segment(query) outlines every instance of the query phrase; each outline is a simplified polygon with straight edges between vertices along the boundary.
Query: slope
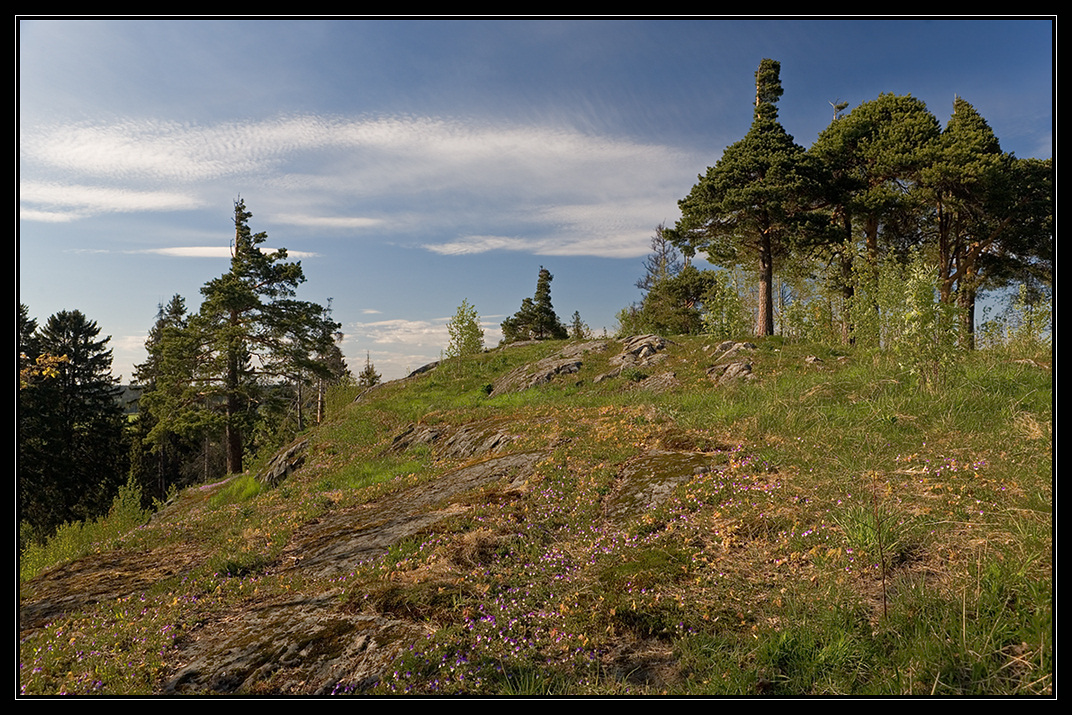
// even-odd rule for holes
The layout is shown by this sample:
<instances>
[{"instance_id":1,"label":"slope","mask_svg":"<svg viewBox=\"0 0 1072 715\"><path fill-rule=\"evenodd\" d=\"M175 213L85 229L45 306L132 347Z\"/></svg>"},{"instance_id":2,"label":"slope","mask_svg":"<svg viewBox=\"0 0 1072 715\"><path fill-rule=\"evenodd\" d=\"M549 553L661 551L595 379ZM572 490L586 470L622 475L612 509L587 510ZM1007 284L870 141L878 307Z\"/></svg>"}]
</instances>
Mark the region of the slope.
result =
<instances>
[{"instance_id":1,"label":"slope","mask_svg":"<svg viewBox=\"0 0 1072 715\"><path fill-rule=\"evenodd\" d=\"M939 390L920 388L881 355L766 339L757 345L641 336L624 340L522 344L444 363L432 370L364 392L337 393L327 421L309 434L301 465L272 487L249 475L186 491L144 525L75 562L60 565L23 584L20 595L20 693L193 694L465 693L476 694L1043 694L1052 692L1051 379L1046 357L981 352L964 358Z\"/></svg>"}]
</instances>

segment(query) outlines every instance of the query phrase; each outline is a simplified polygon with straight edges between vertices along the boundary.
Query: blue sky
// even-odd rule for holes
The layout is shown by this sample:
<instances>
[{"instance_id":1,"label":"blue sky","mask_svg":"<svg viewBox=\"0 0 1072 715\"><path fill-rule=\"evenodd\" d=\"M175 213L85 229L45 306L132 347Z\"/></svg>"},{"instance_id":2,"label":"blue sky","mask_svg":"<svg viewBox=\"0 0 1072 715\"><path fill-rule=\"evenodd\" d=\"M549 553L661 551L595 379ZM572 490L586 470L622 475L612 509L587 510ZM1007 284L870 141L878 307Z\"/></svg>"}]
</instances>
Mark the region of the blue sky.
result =
<instances>
[{"instance_id":1,"label":"blue sky","mask_svg":"<svg viewBox=\"0 0 1072 715\"><path fill-rule=\"evenodd\" d=\"M263 19L251 20L19 19L19 299L41 323L58 310L79 309L111 336L115 371L127 382L159 305L178 292L195 311L203 283L227 271L234 199L241 196L252 213L251 228L301 261L307 278L299 297L331 305L347 336L342 348L356 374L368 353L384 378L396 378L438 357L448 342L446 323L465 298L478 309L489 346L499 341L499 324L532 295L540 265L553 272L552 302L565 323L576 310L595 331L616 329L615 312L641 297L635 286L656 225L678 219L677 202L751 123L755 68L765 56L781 62L780 121L805 148L831 120L831 101L848 101L850 108L886 92L918 96L944 125L956 95L965 98L989 121L1004 149L1022 157L1052 157L1055 17L1030 19L815 19L461 20Z\"/></svg>"}]
</instances>

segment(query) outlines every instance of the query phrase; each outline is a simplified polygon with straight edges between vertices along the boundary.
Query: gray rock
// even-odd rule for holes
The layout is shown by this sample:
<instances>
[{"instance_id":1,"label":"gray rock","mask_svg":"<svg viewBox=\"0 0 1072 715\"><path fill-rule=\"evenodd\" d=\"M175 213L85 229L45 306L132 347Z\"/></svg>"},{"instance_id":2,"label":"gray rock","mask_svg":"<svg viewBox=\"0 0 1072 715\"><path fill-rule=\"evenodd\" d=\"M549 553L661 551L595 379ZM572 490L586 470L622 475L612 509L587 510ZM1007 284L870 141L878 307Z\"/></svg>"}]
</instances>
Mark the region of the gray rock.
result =
<instances>
[{"instance_id":1,"label":"gray rock","mask_svg":"<svg viewBox=\"0 0 1072 715\"><path fill-rule=\"evenodd\" d=\"M306 450L308 446L308 439L301 439L282 450L274 456L265 469L256 475L256 480L273 486L286 479L289 474L301 467L304 462Z\"/></svg>"},{"instance_id":2,"label":"gray rock","mask_svg":"<svg viewBox=\"0 0 1072 715\"><path fill-rule=\"evenodd\" d=\"M751 363L744 361L739 361L723 365L717 365L708 369L707 374L710 379L721 385L727 384L736 380L745 379L754 379Z\"/></svg>"}]
</instances>

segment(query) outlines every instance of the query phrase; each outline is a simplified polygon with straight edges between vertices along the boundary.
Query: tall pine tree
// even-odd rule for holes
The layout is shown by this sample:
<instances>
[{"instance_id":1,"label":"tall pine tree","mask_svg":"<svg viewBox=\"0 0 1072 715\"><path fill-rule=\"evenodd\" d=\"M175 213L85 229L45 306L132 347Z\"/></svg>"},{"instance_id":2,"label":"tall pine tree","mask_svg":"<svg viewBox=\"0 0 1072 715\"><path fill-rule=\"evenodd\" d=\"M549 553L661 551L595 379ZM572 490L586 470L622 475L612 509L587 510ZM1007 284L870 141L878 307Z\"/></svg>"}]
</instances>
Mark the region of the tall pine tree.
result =
<instances>
[{"instance_id":1,"label":"tall pine tree","mask_svg":"<svg viewBox=\"0 0 1072 715\"><path fill-rule=\"evenodd\" d=\"M934 204L938 275L943 303L957 303L961 310L964 347L974 347L974 316L977 293L993 277L992 284L1000 284L1012 274L1046 273L1046 263L1051 260L1053 244L1052 205L1053 198L1052 161L1022 160L1001 151L998 139L984 118L966 101L958 97L954 102L953 113L941 136L939 159L924 173L924 181Z\"/></svg>"},{"instance_id":2,"label":"tall pine tree","mask_svg":"<svg viewBox=\"0 0 1072 715\"><path fill-rule=\"evenodd\" d=\"M819 184L806 153L780 125L775 104L782 93L779 62L764 58L756 73L756 96L753 124L745 137L725 150L720 160L703 175L687 197L678 203L683 215L672 235L674 242L688 257L698 252L705 253L712 263L727 266L744 266L755 271L759 290L759 307L756 326L756 335L773 334L773 276L776 263L790 254L809 233L809 223L824 220L812 208L819 194Z\"/></svg>"},{"instance_id":3,"label":"tall pine tree","mask_svg":"<svg viewBox=\"0 0 1072 715\"><path fill-rule=\"evenodd\" d=\"M159 397L163 404L159 414L168 416L159 430L222 428L228 474L243 471L244 457L258 419L258 411L275 390L292 381L295 375L322 375L329 378L333 372L327 361L336 347L334 340L340 325L331 319L329 310L315 303L296 299L296 288L306 280L299 262L286 262L287 250L264 251L267 233L252 233L248 223L252 215L241 199L234 203L234 237L230 271L202 286L203 303L182 329L170 330L159 348L171 371L168 379L175 383Z\"/></svg>"},{"instance_id":4,"label":"tall pine tree","mask_svg":"<svg viewBox=\"0 0 1072 715\"><path fill-rule=\"evenodd\" d=\"M905 249L920 242L922 229L928 214L920 187L920 174L935 161L939 147L940 125L923 102L908 95L881 94L877 99L863 103L844 116L837 115L808 151L821 165L825 187L824 204L836 229L824 248L833 265L830 277L843 298L843 339L853 342L857 336L848 309L856 300L862 303L853 309L859 317L863 311L869 311L867 324L876 324L878 307L872 296L857 292L857 283L862 279L871 287L877 284L880 261L891 252L904 253Z\"/></svg>"}]
</instances>

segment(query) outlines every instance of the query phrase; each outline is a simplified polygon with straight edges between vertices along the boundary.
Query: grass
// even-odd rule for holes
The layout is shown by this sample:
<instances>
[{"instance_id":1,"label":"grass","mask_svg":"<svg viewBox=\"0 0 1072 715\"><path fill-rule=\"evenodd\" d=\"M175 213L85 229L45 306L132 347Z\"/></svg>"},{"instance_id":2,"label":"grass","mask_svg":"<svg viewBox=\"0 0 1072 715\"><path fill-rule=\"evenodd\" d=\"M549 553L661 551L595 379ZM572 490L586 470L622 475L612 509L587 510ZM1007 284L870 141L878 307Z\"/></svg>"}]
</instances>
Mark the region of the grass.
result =
<instances>
[{"instance_id":1,"label":"grass","mask_svg":"<svg viewBox=\"0 0 1072 715\"><path fill-rule=\"evenodd\" d=\"M32 578L48 568L60 564L69 562L91 553L114 549L120 546L125 535L147 521L151 512L141 508L141 493L135 486L128 484L120 489L108 514L92 521L65 524L42 544L28 539L20 554L18 567L20 584Z\"/></svg>"},{"instance_id":2,"label":"grass","mask_svg":"<svg viewBox=\"0 0 1072 715\"><path fill-rule=\"evenodd\" d=\"M461 359L414 380L382 386L355 403L353 393L331 395L328 419L313 432L306 465L276 489L263 490L248 476L211 489L192 488L165 514L134 531L116 515L108 536L85 536L77 549L59 549L48 558L23 554L19 578L27 580L46 566L105 548L134 555L159 549L190 555L191 567L119 602L92 604L22 638L19 682L22 693L147 694L159 687L193 629L274 596L336 594L347 609L426 624L429 638L403 644L402 654L377 684L339 682L336 692L531 695L727 694L734 695L1053 695L1052 384L1047 355L988 350L963 356L940 390L923 390L888 357L863 351L766 339L750 357L757 380L718 388L704 375L712 360L700 338L679 338L668 352L680 388L657 394L644 391L641 371L596 384L615 351L588 354L579 374L524 392L488 397L487 385L514 367L551 354L561 343L512 348ZM547 451L522 491L491 485L465 495L457 515L392 546L341 579L325 582L272 568L300 528L334 510L359 506L415 485L430 484L454 464L439 463L434 449L384 450L411 423L452 427L492 420L516 437L509 449ZM656 483L685 465L690 478L675 483L657 507L610 518L615 506L632 504L624 482ZM647 458L671 450L687 458ZM267 680L255 692L273 692Z\"/></svg>"}]
</instances>

